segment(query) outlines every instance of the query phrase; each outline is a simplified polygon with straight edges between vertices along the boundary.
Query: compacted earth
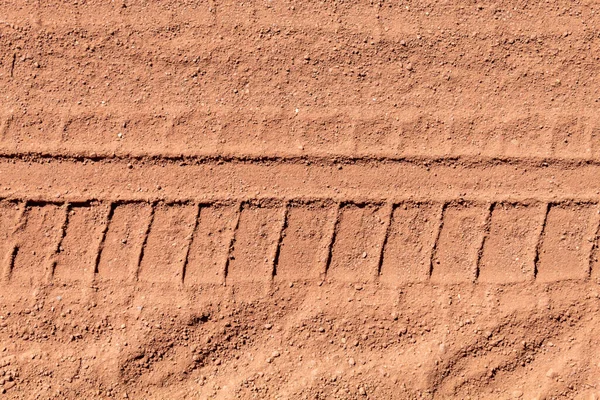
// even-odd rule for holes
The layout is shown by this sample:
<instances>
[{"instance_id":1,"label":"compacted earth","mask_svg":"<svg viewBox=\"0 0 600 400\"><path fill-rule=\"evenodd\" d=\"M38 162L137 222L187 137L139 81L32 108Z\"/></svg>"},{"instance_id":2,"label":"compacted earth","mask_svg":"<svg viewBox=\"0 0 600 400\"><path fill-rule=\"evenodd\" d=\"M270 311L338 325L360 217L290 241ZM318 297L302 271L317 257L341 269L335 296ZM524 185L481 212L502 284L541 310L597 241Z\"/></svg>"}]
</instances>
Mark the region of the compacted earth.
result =
<instances>
[{"instance_id":1,"label":"compacted earth","mask_svg":"<svg viewBox=\"0 0 600 400\"><path fill-rule=\"evenodd\" d=\"M600 127L600 7L592 1L346 1L0 0L0 398L17 399L600 399Z\"/></svg>"}]
</instances>

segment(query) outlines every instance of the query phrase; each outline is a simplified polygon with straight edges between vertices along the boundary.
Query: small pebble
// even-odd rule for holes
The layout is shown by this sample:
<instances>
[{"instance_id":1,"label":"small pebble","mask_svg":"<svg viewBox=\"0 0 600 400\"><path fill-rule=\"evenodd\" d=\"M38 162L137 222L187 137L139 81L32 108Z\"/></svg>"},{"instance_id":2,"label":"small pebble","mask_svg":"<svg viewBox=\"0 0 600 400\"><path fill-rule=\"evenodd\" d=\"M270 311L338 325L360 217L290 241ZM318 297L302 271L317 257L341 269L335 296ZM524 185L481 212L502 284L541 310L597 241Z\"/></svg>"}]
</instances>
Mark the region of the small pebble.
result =
<instances>
[{"instance_id":1,"label":"small pebble","mask_svg":"<svg viewBox=\"0 0 600 400\"><path fill-rule=\"evenodd\" d=\"M554 378L558 375L553 369L549 369L546 373L546 375L547 377L552 379Z\"/></svg>"},{"instance_id":2,"label":"small pebble","mask_svg":"<svg viewBox=\"0 0 600 400\"><path fill-rule=\"evenodd\" d=\"M272 324L268 323L264 325L264 327L266 330L270 330L273 326Z\"/></svg>"},{"instance_id":3,"label":"small pebble","mask_svg":"<svg viewBox=\"0 0 600 400\"><path fill-rule=\"evenodd\" d=\"M355 360L352 358L351 357L348 361L348 362L350 366L354 366L355 364Z\"/></svg>"}]
</instances>

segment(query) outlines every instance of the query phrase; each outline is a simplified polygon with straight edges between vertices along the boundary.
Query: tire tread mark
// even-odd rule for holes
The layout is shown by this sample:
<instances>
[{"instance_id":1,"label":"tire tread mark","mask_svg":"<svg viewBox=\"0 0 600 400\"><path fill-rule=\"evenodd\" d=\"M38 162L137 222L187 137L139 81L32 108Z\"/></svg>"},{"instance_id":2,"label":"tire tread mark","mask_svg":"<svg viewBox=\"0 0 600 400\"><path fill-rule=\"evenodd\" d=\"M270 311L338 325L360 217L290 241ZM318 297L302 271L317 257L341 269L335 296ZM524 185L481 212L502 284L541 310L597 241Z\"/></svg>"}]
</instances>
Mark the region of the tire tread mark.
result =
<instances>
[{"instance_id":1,"label":"tire tread mark","mask_svg":"<svg viewBox=\"0 0 600 400\"><path fill-rule=\"evenodd\" d=\"M450 203L445 202L441 204L438 214L438 224L433 243L432 249L430 253L429 267L428 276L430 280L433 273L435 260L436 259L438 246L442 230L444 223L444 219L446 210Z\"/></svg>"},{"instance_id":2,"label":"tire tread mark","mask_svg":"<svg viewBox=\"0 0 600 400\"><path fill-rule=\"evenodd\" d=\"M8 136L8 132L13 119L13 114L9 114L2 122L2 125L0 125L0 143L6 141Z\"/></svg>"},{"instance_id":3,"label":"tire tread mark","mask_svg":"<svg viewBox=\"0 0 600 400\"><path fill-rule=\"evenodd\" d=\"M285 236L285 232L287 228L289 211L290 209L290 203L286 202L283 206L281 221L278 238L273 250L272 261L272 268L271 279L273 280L277 274L277 269L281 248L282 241Z\"/></svg>"},{"instance_id":4,"label":"tire tread mark","mask_svg":"<svg viewBox=\"0 0 600 400\"><path fill-rule=\"evenodd\" d=\"M395 204L392 202L386 204L386 219L384 222L384 234L381 243L379 255L377 265L377 277L381 276L381 274L384 257L385 248L387 244L392 224L392 221L395 208Z\"/></svg>"},{"instance_id":5,"label":"tire tread mark","mask_svg":"<svg viewBox=\"0 0 600 400\"><path fill-rule=\"evenodd\" d=\"M230 239L229 238L229 243L227 251L225 257L223 273L223 283L225 286L227 282L227 278L229 271L229 267L235 244L236 236L238 230L242 212L244 207L245 202L239 202L238 205L237 217L233 226Z\"/></svg>"},{"instance_id":6,"label":"tire tread mark","mask_svg":"<svg viewBox=\"0 0 600 400\"><path fill-rule=\"evenodd\" d=\"M141 243L140 248L137 255L137 259L133 261L135 261L135 271L133 275L133 280L138 281L141 265L143 258L145 250L152 227L154 220L156 205L156 203L151 203L150 216L149 214L148 223L146 229L144 233L144 237Z\"/></svg>"},{"instance_id":7,"label":"tire tread mark","mask_svg":"<svg viewBox=\"0 0 600 400\"><path fill-rule=\"evenodd\" d=\"M109 205L109 209L107 213L106 218L104 222L104 226L98 246L96 250L96 253L94 261L94 278L98 274L99 270L99 266L103 249L104 249L106 237L116 208L117 204L112 201Z\"/></svg>"},{"instance_id":8,"label":"tire tread mark","mask_svg":"<svg viewBox=\"0 0 600 400\"><path fill-rule=\"evenodd\" d=\"M200 213L202 208L201 204L196 204L196 213L194 222L194 226L191 232L188 236L185 255L183 264L182 268L181 281L181 285L184 285L185 281L185 277L189 260L189 256L191 247L199 225L200 221L201 214Z\"/></svg>"},{"instance_id":9,"label":"tire tread mark","mask_svg":"<svg viewBox=\"0 0 600 400\"><path fill-rule=\"evenodd\" d=\"M334 219L332 225L328 234L328 241L326 249L327 249L325 259L323 271L323 279L325 279L329 270L333 254L333 250L338 232L339 227L340 223L341 215L344 204L340 203L337 203L335 208L334 215Z\"/></svg>"},{"instance_id":10,"label":"tire tread mark","mask_svg":"<svg viewBox=\"0 0 600 400\"><path fill-rule=\"evenodd\" d=\"M476 261L475 270L474 282L478 281L480 273L480 268L481 262L483 255L485 243L489 236L491 231L491 221L493 212L497 203L491 202L487 208L487 212L485 218L482 235L481 236L479 248L477 253L477 257Z\"/></svg>"},{"instance_id":11,"label":"tire tread mark","mask_svg":"<svg viewBox=\"0 0 600 400\"><path fill-rule=\"evenodd\" d=\"M57 255L60 251L62 244L67 232L67 228L69 221L69 213L71 209L71 204L67 202L62 206L64 212L63 215L63 219L61 224L60 229L56 242L51 251L47 254L45 264L47 265L46 270L46 279L47 283L52 282L57 263Z\"/></svg>"},{"instance_id":12,"label":"tire tread mark","mask_svg":"<svg viewBox=\"0 0 600 400\"><path fill-rule=\"evenodd\" d=\"M14 76L14 71L16 62L17 54L15 53L13 53L12 61L11 62L10 73L10 77L13 78Z\"/></svg>"},{"instance_id":13,"label":"tire tread mark","mask_svg":"<svg viewBox=\"0 0 600 400\"><path fill-rule=\"evenodd\" d=\"M596 208L593 212L590 230L590 236L591 238L589 246L588 268L586 278L586 280L590 280L592 276L593 271L594 257L596 253L598 246L598 237L600 233L600 205L596 203Z\"/></svg>"},{"instance_id":14,"label":"tire tread mark","mask_svg":"<svg viewBox=\"0 0 600 400\"><path fill-rule=\"evenodd\" d=\"M539 228L538 239L535 248L533 277L534 281L537 278L539 265L539 260L541 248L543 243L543 239L545 234L547 221L549 213L551 207L551 203L545 203L543 213L542 220Z\"/></svg>"},{"instance_id":15,"label":"tire tread mark","mask_svg":"<svg viewBox=\"0 0 600 400\"><path fill-rule=\"evenodd\" d=\"M2 279L6 284L10 281L14 267L15 260L19 250L19 242L16 233L25 226L26 220L27 200L21 202L18 210L15 216L13 228L10 234L11 240L9 247L10 251L8 251L4 262L4 267Z\"/></svg>"}]
</instances>

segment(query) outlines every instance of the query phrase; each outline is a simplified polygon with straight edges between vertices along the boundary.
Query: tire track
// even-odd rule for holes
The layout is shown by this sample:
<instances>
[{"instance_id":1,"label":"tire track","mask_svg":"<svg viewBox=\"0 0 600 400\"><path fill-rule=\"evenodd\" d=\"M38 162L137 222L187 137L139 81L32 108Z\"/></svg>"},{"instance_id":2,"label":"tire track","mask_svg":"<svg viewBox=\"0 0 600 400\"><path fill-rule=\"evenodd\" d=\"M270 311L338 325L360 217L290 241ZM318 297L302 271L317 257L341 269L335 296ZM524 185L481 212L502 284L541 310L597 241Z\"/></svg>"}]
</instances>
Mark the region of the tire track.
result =
<instances>
[{"instance_id":1,"label":"tire track","mask_svg":"<svg viewBox=\"0 0 600 400\"><path fill-rule=\"evenodd\" d=\"M290 164L268 161L259 163L214 161L201 164L189 164L184 161L164 163L160 162L105 162L61 160L31 161L23 159L0 160L0 199L81 204L94 201L129 202L134 201L179 203L248 202L325 200L334 202L375 203L414 201L450 202L460 200L484 203L495 202L596 202L600 191L600 164L580 164L575 167L544 163L538 164L515 164L500 162L466 165L456 161L431 164L418 162L314 163L308 161Z\"/></svg>"},{"instance_id":2,"label":"tire track","mask_svg":"<svg viewBox=\"0 0 600 400\"><path fill-rule=\"evenodd\" d=\"M283 270L283 279L315 281L319 279L318 269L319 257L313 258L313 263L306 263L304 259L293 260L285 253L296 245L287 238L300 238L293 232L286 234L287 229L322 232L305 243L320 243L323 249L310 249L316 254L327 252L332 262L326 273L328 281L340 280L358 283L378 277L383 284L396 286L421 280L418 274L407 280L406 273L392 271L387 255L397 251L398 237L390 235L401 214L394 211L416 206L414 202L381 206L377 204L347 204L340 208L340 216L327 212L329 223L321 222L315 225L310 217L312 204L285 204L277 206L243 205L240 212L231 215L238 223L232 234L231 245L222 247L223 254L214 259L237 260L233 279L228 271L222 275L228 286L246 282L272 281L281 282L279 264L283 260L289 264ZM537 243L514 233L506 234L529 228L530 221L522 218L524 212L529 212L530 204L514 204L483 207L477 204L452 205L452 213L444 212L438 232L445 237L449 234L456 239L430 240L428 253L434 261L432 279L435 284L475 283L481 281L499 284L516 282L523 280L503 271L511 263L501 254L534 254L532 279L547 282L566 280L586 280L597 274L591 262L597 239L592 233L598 229L597 218L587 218L587 213L596 217L598 203L594 206L569 203L545 204L545 226L541 230ZM97 254L92 251L87 257L78 258L84 265L89 257L91 268L97 261L99 268L92 274L103 278L129 281L142 270L130 269L133 275L128 277L119 271L115 276L101 267L105 252L115 254L111 247L124 244L125 240L116 243L111 239L113 226L107 222L110 218L68 218L62 225L57 218L44 218L40 220L38 216L49 215L46 210L68 210L69 215L73 215L71 206L66 203L61 206L31 202L27 207L27 215L26 226L19 220L15 225L3 224L3 234L8 243L18 243L2 247L2 257L7 265L6 279L11 283L16 272L20 284L44 285L57 279L64 281L65 273L80 275L76 270L65 270L61 255L80 250L83 243L74 241L83 231L100 232L96 244L83 237L86 247L99 250ZM152 268L143 270L144 280L184 286L203 284L202 272L189 282L186 270L202 271L208 264L199 259L190 260L189 256L198 235L191 233L198 232L202 210L221 208L219 204L192 207L196 211L190 230L175 230L180 237L171 236L172 240L185 241L185 260L180 263L153 263ZM165 251L148 240L160 229L172 229L173 225L156 226L156 209L162 213L179 212L180 205L155 204L149 210L146 227L138 232L139 238L129 239L140 244L134 247L131 253L141 266L150 245L153 253ZM445 272L445 261L438 265L437 259L446 259L447 252L455 252L456 240L462 237L467 247L473 244L473 251L480 273L468 273L469 268L465 263L465 273ZM42 261L38 271L20 262L15 264L14 260L20 251L21 230L35 228L43 232L56 231L55 239L26 244ZM373 277L366 266L369 262L361 251L371 241L379 244L373 247L378 269ZM380 230L369 229L368 216L373 210L383 210ZM328 227L338 219L338 239L326 240ZM110 205L88 205L81 207L105 209L107 215L118 208ZM483 209L489 210L481 227L475 217ZM47 268L49 261L61 268L59 278ZM402 269L411 267L402 261L393 259L394 267ZM248 223L262 225L265 234L249 227ZM357 246L346 246L351 236L357 236ZM298 217L289 218L301 211L305 218L298 227ZM360 269L341 267L349 262L360 264ZM421 237L420 246L427 246L427 235ZM571 235L570 244L564 247L565 235ZM341 240L344 253L334 250ZM485 242L478 235L480 230L487 233ZM78 229L72 230L70 225L83 223ZM265 268L261 268L261 257L265 259ZM212 284L215 279L209 278L205 284ZM510 250L517 245L524 250ZM300 269L290 275L290 268ZM497 222L511 225L498 227ZM168 247L172 242L166 241L163 245ZM181 277L173 280L167 276ZM9 220L18 220L14 215ZM1 203L4 210L7 203ZM443 222L450 219L450 225ZM105 245L98 245L102 239ZM312 218L318 217L313 211Z\"/></svg>"}]
</instances>

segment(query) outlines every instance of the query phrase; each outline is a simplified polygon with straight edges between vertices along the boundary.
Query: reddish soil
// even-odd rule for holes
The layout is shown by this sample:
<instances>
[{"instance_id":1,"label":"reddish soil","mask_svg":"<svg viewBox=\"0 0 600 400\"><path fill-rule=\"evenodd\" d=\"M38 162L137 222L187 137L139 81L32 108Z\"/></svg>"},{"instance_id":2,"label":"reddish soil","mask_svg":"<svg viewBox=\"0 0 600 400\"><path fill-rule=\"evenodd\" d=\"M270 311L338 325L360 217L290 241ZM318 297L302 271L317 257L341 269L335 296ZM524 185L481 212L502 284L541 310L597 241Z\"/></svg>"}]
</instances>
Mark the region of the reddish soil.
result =
<instances>
[{"instance_id":1,"label":"reddish soil","mask_svg":"<svg viewBox=\"0 0 600 400\"><path fill-rule=\"evenodd\" d=\"M600 223L599 10L594 2L496 2L286 1L51 1L0 1L0 355L0 398L21 399L131 398L136 399L594 399L600 398Z\"/></svg>"}]
</instances>

